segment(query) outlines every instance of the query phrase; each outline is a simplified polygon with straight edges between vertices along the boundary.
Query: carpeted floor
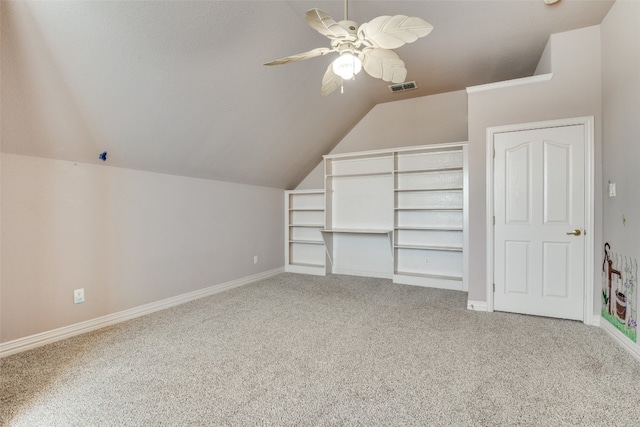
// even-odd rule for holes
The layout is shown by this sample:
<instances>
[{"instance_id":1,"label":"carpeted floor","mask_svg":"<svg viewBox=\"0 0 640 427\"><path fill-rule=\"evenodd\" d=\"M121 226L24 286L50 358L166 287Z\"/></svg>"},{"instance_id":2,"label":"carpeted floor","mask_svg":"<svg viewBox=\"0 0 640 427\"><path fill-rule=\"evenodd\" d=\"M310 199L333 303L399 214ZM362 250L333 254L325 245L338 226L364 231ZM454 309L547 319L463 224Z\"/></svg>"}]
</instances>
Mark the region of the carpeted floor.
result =
<instances>
[{"instance_id":1,"label":"carpeted floor","mask_svg":"<svg viewBox=\"0 0 640 427\"><path fill-rule=\"evenodd\" d=\"M392 284L389 280L342 276L318 277L285 274L147 316L0 360L1 375L0 413L4 426L95 426L342 425L499 426L527 425L550 426L640 426L640 364L612 341L602 330L576 322L501 313L468 312L465 293Z\"/></svg>"}]
</instances>

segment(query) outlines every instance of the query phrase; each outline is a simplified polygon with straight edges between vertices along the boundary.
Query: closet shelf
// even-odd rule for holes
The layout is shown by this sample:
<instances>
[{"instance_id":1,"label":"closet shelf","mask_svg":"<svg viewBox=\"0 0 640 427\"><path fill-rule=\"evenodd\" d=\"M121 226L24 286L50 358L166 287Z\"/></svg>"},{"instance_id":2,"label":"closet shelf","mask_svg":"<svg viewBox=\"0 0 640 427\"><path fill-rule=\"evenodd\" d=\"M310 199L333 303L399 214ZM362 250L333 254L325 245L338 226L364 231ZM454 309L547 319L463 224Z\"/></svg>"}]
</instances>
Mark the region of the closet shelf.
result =
<instances>
[{"instance_id":1,"label":"closet shelf","mask_svg":"<svg viewBox=\"0 0 640 427\"><path fill-rule=\"evenodd\" d=\"M323 228L324 226L324 224L289 224L289 227L311 228Z\"/></svg>"},{"instance_id":2,"label":"closet shelf","mask_svg":"<svg viewBox=\"0 0 640 427\"><path fill-rule=\"evenodd\" d=\"M322 208L290 208L289 210L290 212L297 211L323 211L326 209Z\"/></svg>"}]
</instances>

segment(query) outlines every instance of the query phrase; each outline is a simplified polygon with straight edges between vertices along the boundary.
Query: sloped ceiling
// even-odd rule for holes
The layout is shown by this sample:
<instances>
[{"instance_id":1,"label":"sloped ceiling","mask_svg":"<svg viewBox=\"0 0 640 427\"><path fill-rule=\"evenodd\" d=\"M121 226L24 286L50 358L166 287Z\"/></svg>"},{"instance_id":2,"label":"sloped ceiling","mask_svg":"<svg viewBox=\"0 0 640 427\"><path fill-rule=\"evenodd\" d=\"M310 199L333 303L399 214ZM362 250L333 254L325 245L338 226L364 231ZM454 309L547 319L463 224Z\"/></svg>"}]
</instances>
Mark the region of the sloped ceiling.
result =
<instances>
[{"instance_id":1,"label":"sloped ceiling","mask_svg":"<svg viewBox=\"0 0 640 427\"><path fill-rule=\"evenodd\" d=\"M363 23L377 16L401 14L421 17L435 26L431 35L396 50L408 67L407 81L416 80L419 90L391 95L385 82L361 74L345 84L345 93L320 97L320 80L333 55L276 67L263 66L263 62L328 45L327 39L305 25L304 12L316 6L340 21L343 17L343 1L304 1L2 1L1 140L3 152L99 164L98 153L108 151L107 165L280 188L293 188L375 104L457 90L470 86L532 75L550 34L601 23L613 2L609 1L563 1L548 7L543 0L505 1L349 1L349 19Z\"/></svg>"}]
</instances>

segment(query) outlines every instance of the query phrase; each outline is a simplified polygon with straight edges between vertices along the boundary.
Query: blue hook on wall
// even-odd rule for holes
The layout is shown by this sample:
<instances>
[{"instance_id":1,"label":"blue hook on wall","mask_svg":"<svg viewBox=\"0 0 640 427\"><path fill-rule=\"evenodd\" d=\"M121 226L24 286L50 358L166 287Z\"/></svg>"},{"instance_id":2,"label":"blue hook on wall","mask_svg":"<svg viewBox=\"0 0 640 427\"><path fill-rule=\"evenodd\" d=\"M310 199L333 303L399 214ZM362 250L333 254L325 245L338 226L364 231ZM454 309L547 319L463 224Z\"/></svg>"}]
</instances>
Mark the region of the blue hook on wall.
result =
<instances>
[{"instance_id":1,"label":"blue hook on wall","mask_svg":"<svg viewBox=\"0 0 640 427\"><path fill-rule=\"evenodd\" d=\"M100 153L98 157L100 160L105 161L106 161L107 157L107 152L105 151L101 153Z\"/></svg>"}]
</instances>

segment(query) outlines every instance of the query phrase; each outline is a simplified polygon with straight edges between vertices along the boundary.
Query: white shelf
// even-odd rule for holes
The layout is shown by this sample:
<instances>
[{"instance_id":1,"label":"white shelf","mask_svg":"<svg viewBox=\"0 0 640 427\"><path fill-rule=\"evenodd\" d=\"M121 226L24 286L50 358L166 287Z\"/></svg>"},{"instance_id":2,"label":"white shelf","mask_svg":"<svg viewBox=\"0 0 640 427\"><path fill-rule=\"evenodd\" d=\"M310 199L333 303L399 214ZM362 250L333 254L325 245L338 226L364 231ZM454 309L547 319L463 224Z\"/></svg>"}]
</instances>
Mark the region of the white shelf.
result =
<instances>
[{"instance_id":1,"label":"white shelf","mask_svg":"<svg viewBox=\"0 0 640 427\"><path fill-rule=\"evenodd\" d=\"M285 220L285 271L290 272L317 275L325 275L327 262L324 244L319 230L324 228L325 208L324 210L325 196L324 191L314 190L307 191L303 190L285 191L285 212L287 212Z\"/></svg>"},{"instance_id":2,"label":"white shelf","mask_svg":"<svg viewBox=\"0 0 640 427\"><path fill-rule=\"evenodd\" d=\"M349 154L343 155L325 156L325 177L329 179L335 178L348 177L387 175L391 175L393 171L393 154L388 152L383 154Z\"/></svg>"},{"instance_id":3,"label":"white shelf","mask_svg":"<svg viewBox=\"0 0 640 427\"><path fill-rule=\"evenodd\" d=\"M442 207L398 207L393 210L398 211L462 211L463 209L464 208Z\"/></svg>"},{"instance_id":4,"label":"white shelf","mask_svg":"<svg viewBox=\"0 0 640 427\"><path fill-rule=\"evenodd\" d=\"M365 177L387 176L389 176L393 174L389 171L390 172L380 172L360 173L348 174L328 175L325 177L329 178L344 178Z\"/></svg>"},{"instance_id":5,"label":"white shelf","mask_svg":"<svg viewBox=\"0 0 640 427\"><path fill-rule=\"evenodd\" d=\"M465 186L464 153L461 146L458 150L421 151L412 153L398 153L394 161L396 177L394 187L395 198L394 281L399 283L462 290L464 246L465 239L464 226Z\"/></svg>"},{"instance_id":6,"label":"white shelf","mask_svg":"<svg viewBox=\"0 0 640 427\"><path fill-rule=\"evenodd\" d=\"M393 248L400 249L423 250L447 251L458 252L462 252L464 248L460 247L445 246L429 245L408 245L398 244L393 246L395 247Z\"/></svg>"},{"instance_id":7,"label":"white shelf","mask_svg":"<svg viewBox=\"0 0 640 427\"><path fill-rule=\"evenodd\" d=\"M343 233L364 234L389 234L393 232L393 230L387 229L368 229L346 228L337 228L333 229L324 229L319 231L326 233Z\"/></svg>"},{"instance_id":8,"label":"white shelf","mask_svg":"<svg viewBox=\"0 0 640 427\"><path fill-rule=\"evenodd\" d=\"M308 240L290 240L289 243L302 244L322 245L324 245L324 242L322 241Z\"/></svg>"},{"instance_id":9,"label":"white shelf","mask_svg":"<svg viewBox=\"0 0 640 427\"><path fill-rule=\"evenodd\" d=\"M459 192L463 191L463 187L451 187L449 188L415 188L409 189L397 188L393 191L398 192L455 192L453 191Z\"/></svg>"},{"instance_id":10,"label":"white shelf","mask_svg":"<svg viewBox=\"0 0 640 427\"><path fill-rule=\"evenodd\" d=\"M449 231L462 232L464 228L460 227L448 227L426 226L396 226L394 230L404 230L427 231Z\"/></svg>"},{"instance_id":11,"label":"white shelf","mask_svg":"<svg viewBox=\"0 0 640 427\"><path fill-rule=\"evenodd\" d=\"M448 167L428 169L422 169L400 170L393 171L397 174L412 174L416 173L420 174L425 173L433 173L453 171L462 171L464 168L457 166L453 167Z\"/></svg>"}]
</instances>

